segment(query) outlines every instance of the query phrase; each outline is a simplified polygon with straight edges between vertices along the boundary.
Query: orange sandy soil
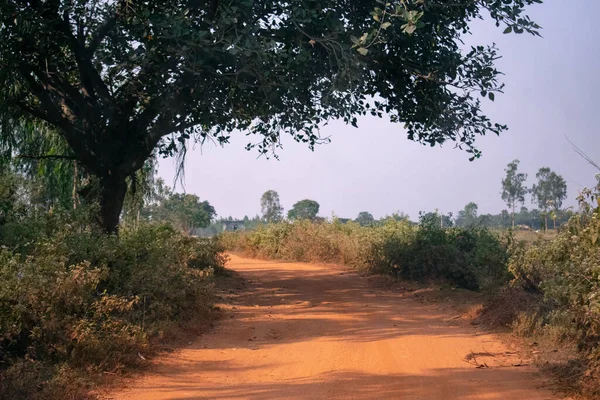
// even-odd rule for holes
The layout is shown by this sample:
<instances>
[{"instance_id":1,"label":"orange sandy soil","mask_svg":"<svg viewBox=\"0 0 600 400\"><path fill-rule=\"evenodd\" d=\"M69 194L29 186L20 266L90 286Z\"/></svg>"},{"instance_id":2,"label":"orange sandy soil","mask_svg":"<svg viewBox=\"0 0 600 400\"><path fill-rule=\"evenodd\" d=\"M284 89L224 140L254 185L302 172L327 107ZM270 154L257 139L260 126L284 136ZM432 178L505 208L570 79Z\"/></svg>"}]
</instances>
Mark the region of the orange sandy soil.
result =
<instances>
[{"instance_id":1,"label":"orange sandy soil","mask_svg":"<svg viewBox=\"0 0 600 400\"><path fill-rule=\"evenodd\" d=\"M455 318L456 311L444 304L419 302L405 291L384 289L377 280L362 277L342 267L327 265L263 261L231 256L230 267L248 281L234 296L224 317L214 328L180 351L158 357L148 371L125 387L114 390L102 397L115 400L256 399L424 399L432 400L519 399L535 400L560 398L516 350L504 344L493 334L478 331Z\"/></svg>"}]
</instances>

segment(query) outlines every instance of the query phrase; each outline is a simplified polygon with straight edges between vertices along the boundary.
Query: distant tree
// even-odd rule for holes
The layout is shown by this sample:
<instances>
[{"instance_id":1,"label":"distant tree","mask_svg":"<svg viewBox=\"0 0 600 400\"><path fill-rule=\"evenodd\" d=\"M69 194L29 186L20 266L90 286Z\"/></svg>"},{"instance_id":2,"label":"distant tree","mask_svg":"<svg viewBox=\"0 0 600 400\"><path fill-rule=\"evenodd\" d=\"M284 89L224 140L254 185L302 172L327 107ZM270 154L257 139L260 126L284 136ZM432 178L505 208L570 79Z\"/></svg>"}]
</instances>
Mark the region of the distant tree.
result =
<instances>
[{"instance_id":1,"label":"distant tree","mask_svg":"<svg viewBox=\"0 0 600 400\"><path fill-rule=\"evenodd\" d=\"M189 234L196 228L203 228L210 225L211 221L216 215L215 209L206 201L201 201L197 195L189 194L171 193L167 187L167 193L154 204L150 206L145 214L152 220L169 222L182 231Z\"/></svg>"},{"instance_id":2,"label":"distant tree","mask_svg":"<svg viewBox=\"0 0 600 400\"><path fill-rule=\"evenodd\" d=\"M554 215L561 208L563 201L567 195L567 186L565 180L559 175L552 171L547 166L539 169L536 175L537 183L533 185L531 193L532 193L532 202L535 202L544 214L545 229L547 229L547 219L550 210L554 211ZM553 218L555 223L557 221Z\"/></svg>"},{"instance_id":3,"label":"distant tree","mask_svg":"<svg viewBox=\"0 0 600 400\"><path fill-rule=\"evenodd\" d=\"M510 215L508 211L506 210L502 210L501 213L501 223L503 228L508 228L506 227L510 226Z\"/></svg>"},{"instance_id":4,"label":"distant tree","mask_svg":"<svg viewBox=\"0 0 600 400\"><path fill-rule=\"evenodd\" d=\"M361 226L365 226L373 224L375 220L372 214L368 212L364 211L363 211L358 214L358 215L355 221L356 222L360 224Z\"/></svg>"},{"instance_id":5,"label":"distant tree","mask_svg":"<svg viewBox=\"0 0 600 400\"><path fill-rule=\"evenodd\" d=\"M437 210L434 212L419 212L419 224L426 224L436 226L442 228L446 227L450 227L453 225L452 218L452 212L446 215L442 214Z\"/></svg>"},{"instance_id":6,"label":"distant tree","mask_svg":"<svg viewBox=\"0 0 600 400\"><path fill-rule=\"evenodd\" d=\"M540 210L536 209L532 209L528 214L529 218L529 221L531 221L531 225L532 229L537 229L541 228L542 223L541 220L541 215Z\"/></svg>"},{"instance_id":7,"label":"distant tree","mask_svg":"<svg viewBox=\"0 0 600 400\"><path fill-rule=\"evenodd\" d=\"M506 176L502 181L502 190L501 194L503 199L511 211L512 228L515 228L515 209L517 204L523 204L525 200L525 196L527 192L527 188L524 184L527 178L527 174L518 172L518 168L519 160L515 160L508 164L505 170Z\"/></svg>"},{"instance_id":8,"label":"distant tree","mask_svg":"<svg viewBox=\"0 0 600 400\"><path fill-rule=\"evenodd\" d=\"M455 222L457 226L474 226L477 222L478 210L478 206L475 202L471 202L464 206L463 210L459 211Z\"/></svg>"},{"instance_id":9,"label":"distant tree","mask_svg":"<svg viewBox=\"0 0 600 400\"><path fill-rule=\"evenodd\" d=\"M308 199L303 200L299 201L293 205L292 209L289 210L287 215L290 220L299 220L304 219L315 220L316 217L319 211L320 206L318 202Z\"/></svg>"},{"instance_id":10,"label":"distant tree","mask_svg":"<svg viewBox=\"0 0 600 400\"><path fill-rule=\"evenodd\" d=\"M280 199L279 195L276 191L272 190L268 190L262 195L261 200L261 207L262 217L265 222L270 223L280 222L283 218L283 208L280 203Z\"/></svg>"}]
</instances>

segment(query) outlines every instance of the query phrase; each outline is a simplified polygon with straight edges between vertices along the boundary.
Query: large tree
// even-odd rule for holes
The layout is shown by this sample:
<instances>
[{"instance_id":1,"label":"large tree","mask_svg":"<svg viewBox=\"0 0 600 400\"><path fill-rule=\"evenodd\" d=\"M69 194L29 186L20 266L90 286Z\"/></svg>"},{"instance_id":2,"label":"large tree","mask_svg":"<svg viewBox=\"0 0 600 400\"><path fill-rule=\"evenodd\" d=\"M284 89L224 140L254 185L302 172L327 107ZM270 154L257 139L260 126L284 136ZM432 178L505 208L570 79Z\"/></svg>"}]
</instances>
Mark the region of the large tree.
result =
<instances>
[{"instance_id":1,"label":"large tree","mask_svg":"<svg viewBox=\"0 0 600 400\"><path fill-rule=\"evenodd\" d=\"M169 187L164 187L164 191L158 197L155 203L148 206L144 211L145 216L149 219L155 221L162 221L169 222L182 231L189 234L193 233L194 229L208 227L216 215L215 208L207 201L200 201L198 195L177 193L171 191Z\"/></svg>"},{"instance_id":2,"label":"large tree","mask_svg":"<svg viewBox=\"0 0 600 400\"><path fill-rule=\"evenodd\" d=\"M538 26L524 15L524 7L542 0L397 0L381 4L372 0L239 0L3 0L0 5L0 124L3 137L14 134L13 126L26 120L57 132L69 146L66 152L53 157L76 160L86 172L97 178L97 190L93 191L100 204L99 223L108 232L116 231L127 188L127 181L157 149L164 155L184 154L187 140L228 142L231 131L241 130L259 137L249 147L257 146L263 154L280 145L280 135L286 132L312 147L321 141L318 129L330 119L341 119L356 126L356 117L370 112L404 124L408 138L431 146L453 140L475 157L480 156L474 142L478 135L501 132L507 127L493 122L481 112L480 97L492 99L503 88L493 63L499 56L495 46L476 46L464 52L461 38L470 31L469 24L487 10L495 24L506 26L505 32L536 32Z\"/></svg>"},{"instance_id":3,"label":"large tree","mask_svg":"<svg viewBox=\"0 0 600 400\"><path fill-rule=\"evenodd\" d=\"M318 214L320 206L318 202L309 199L305 199L295 203L291 209L289 210L287 215L289 220L301 220L303 219L314 220Z\"/></svg>"},{"instance_id":4,"label":"large tree","mask_svg":"<svg viewBox=\"0 0 600 400\"><path fill-rule=\"evenodd\" d=\"M464 209L459 211L458 212L455 222L457 226L465 227L469 226L473 226L477 224L478 220L478 206L475 202L470 202L465 205Z\"/></svg>"},{"instance_id":5,"label":"large tree","mask_svg":"<svg viewBox=\"0 0 600 400\"><path fill-rule=\"evenodd\" d=\"M536 173L537 183L533 185L531 192L533 202L537 203L538 207L542 210L544 215L545 229L547 229L547 220L549 211L552 211L555 216L562 206L562 204L567 195L567 185L563 177L557 174L547 167L543 167ZM556 218L553 218L555 228L556 222Z\"/></svg>"},{"instance_id":6,"label":"large tree","mask_svg":"<svg viewBox=\"0 0 600 400\"><path fill-rule=\"evenodd\" d=\"M372 214L366 211L362 211L361 213L360 211L355 221L355 222L359 223L361 226L365 226L372 225L375 221L375 220Z\"/></svg>"},{"instance_id":7,"label":"large tree","mask_svg":"<svg viewBox=\"0 0 600 400\"><path fill-rule=\"evenodd\" d=\"M283 208L280 203L280 199L279 194L273 190L269 190L262 194L261 201L261 208L262 216L263 220L269 223L273 223L281 221L283 217Z\"/></svg>"},{"instance_id":8,"label":"large tree","mask_svg":"<svg viewBox=\"0 0 600 400\"><path fill-rule=\"evenodd\" d=\"M502 182L502 187L501 196L511 211L511 222L513 230L515 226L515 209L518 204L523 204L525 200L525 196L527 193L527 189L525 185L525 182L527 178L527 174L518 172L519 160L515 160L508 164L506 170L505 168L506 175Z\"/></svg>"}]
</instances>

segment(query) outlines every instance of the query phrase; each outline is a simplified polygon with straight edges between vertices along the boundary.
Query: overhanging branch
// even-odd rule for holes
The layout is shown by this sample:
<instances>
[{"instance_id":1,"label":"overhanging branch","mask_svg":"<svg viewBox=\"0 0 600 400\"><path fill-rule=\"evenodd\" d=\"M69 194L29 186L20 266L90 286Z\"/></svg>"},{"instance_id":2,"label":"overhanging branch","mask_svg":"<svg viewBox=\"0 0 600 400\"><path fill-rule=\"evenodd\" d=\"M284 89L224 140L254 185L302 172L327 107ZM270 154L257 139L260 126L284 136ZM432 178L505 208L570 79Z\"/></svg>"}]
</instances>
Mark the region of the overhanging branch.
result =
<instances>
[{"instance_id":1,"label":"overhanging branch","mask_svg":"<svg viewBox=\"0 0 600 400\"><path fill-rule=\"evenodd\" d=\"M36 155L20 154L15 157L15 158L22 159L31 159L36 160L51 159L62 160L79 161L76 157L68 155Z\"/></svg>"}]
</instances>

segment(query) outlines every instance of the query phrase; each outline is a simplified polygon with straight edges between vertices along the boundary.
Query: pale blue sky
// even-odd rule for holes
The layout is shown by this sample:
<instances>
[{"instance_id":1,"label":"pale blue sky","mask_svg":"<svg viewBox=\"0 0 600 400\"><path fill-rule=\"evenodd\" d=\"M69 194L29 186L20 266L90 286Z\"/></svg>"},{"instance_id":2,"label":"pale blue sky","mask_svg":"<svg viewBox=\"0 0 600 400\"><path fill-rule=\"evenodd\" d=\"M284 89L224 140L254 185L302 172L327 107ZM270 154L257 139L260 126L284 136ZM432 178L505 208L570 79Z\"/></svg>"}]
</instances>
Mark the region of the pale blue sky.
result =
<instances>
[{"instance_id":1,"label":"pale blue sky","mask_svg":"<svg viewBox=\"0 0 600 400\"><path fill-rule=\"evenodd\" d=\"M505 35L491 23L476 22L472 44L497 44L503 57L496 65L504 72L505 94L496 97L496 102L484 105L488 115L499 122L508 124L510 130L499 137L492 136L480 138L478 145L483 152L482 159L469 163L468 155L449 144L441 148L430 148L408 141L401 126L374 118L361 119L358 130L337 122L323 128L322 133L331 136L332 143L318 147L312 152L302 145L283 139L284 149L279 151L280 160L257 158L257 152L243 149L248 140L241 132L224 148L209 145L188 152L184 190L212 203L220 216L252 216L260 213L260 195L269 188L278 191L286 211L297 201L308 197L321 203L321 216L355 217L361 211L369 211L377 218L396 211L403 211L415 218L420 210L439 210L455 213L470 201L477 202L481 213L496 213L505 207L500 197L500 184L506 164L515 158L521 160L521 169L529 174L528 185L532 184L538 167L548 166L563 176L569 185L567 205L574 205L579 188L593 185L596 171L573 151L564 137L565 133L594 159L600 161L600 139L597 122L600 111L600 34L596 24L600 9L599 0L546 0L545 4L532 7L528 14L543 27L543 39L525 35ZM159 162L159 175L172 185L174 178L174 161L169 159ZM525 205L532 208L529 198Z\"/></svg>"}]
</instances>

